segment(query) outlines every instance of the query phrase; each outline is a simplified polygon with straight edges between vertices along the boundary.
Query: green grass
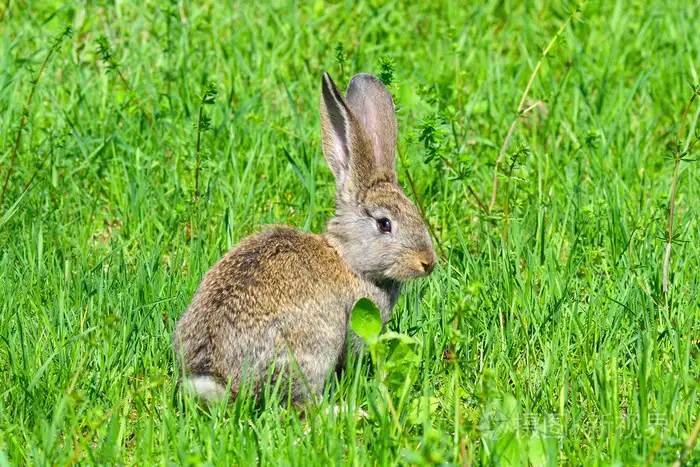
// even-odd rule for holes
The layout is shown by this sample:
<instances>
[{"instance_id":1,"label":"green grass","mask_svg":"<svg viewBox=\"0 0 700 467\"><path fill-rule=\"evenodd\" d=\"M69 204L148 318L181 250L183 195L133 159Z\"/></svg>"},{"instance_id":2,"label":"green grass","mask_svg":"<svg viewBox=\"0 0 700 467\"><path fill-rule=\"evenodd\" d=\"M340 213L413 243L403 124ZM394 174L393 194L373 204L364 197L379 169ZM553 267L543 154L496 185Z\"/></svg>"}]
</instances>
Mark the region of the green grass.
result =
<instances>
[{"instance_id":1,"label":"green grass","mask_svg":"<svg viewBox=\"0 0 700 467\"><path fill-rule=\"evenodd\" d=\"M698 78L700 7L694 2L589 2L561 35L536 76L526 104L544 102L519 121L500 174L498 199L492 216L485 216L469 189L488 205L494 164L540 52L566 20L572 6L542 1L438 2L236 2L142 2L127 0L108 5L10 0L0 7L0 183L6 178L24 107L54 36L70 25L74 33L50 59L37 85L0 213L0 465L85 463L122 464L208 463L227 465L454 463L459 464L669 464L677 459L700 415L700 181L697 162L680 164L669 294L661 287L673 161L665 157L676 142L682 115ZM402 161L398 163L401 183L413 199L407 171L445 254L432 277L408 285L388 328L415 336L421 342L420 363L407 388L388 387L393 413L370 361L352 362L342 378L330 386L323 406L346 401L369 412L367 420L323 412L303 419L273 403L254 409L246 399L204 410L176 391L170 335L202 275L227 249L265 223L280 222L319 233L332 210L333 182L321 153L318 107L321 72L328 70L342 87L356 71L379 73L382 57L393 58ZM198 210L192 206L200 98L210 81L219 85L215 104L203 106L211 130L202 133ZM105 35L122 78L99 57L98 38ZM700 126L698 101L690 108L683 142ZM348 60L340 67L334 49L341 40ZM689 463L700 463L700 448L694 447L684 456Z\"/></svg>"}]
</instances>

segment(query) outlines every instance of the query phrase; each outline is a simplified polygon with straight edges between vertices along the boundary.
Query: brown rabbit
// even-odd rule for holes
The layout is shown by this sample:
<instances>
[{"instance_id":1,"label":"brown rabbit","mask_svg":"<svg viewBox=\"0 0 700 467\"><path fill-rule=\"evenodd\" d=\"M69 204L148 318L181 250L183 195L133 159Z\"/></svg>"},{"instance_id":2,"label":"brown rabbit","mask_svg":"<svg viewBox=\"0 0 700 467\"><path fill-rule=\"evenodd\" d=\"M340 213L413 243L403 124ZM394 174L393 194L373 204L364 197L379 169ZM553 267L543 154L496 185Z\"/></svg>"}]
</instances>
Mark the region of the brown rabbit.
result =
<instances>
[{"instance_id":1,"label":"brown rabbit","mask_svg":"<svg viewBox=\"0 0 700 467\"><path fill-rule=\"evenodd\" d=\"M397 126L392 96L377 78L368 74L358 74L351 79L345 100L329 75L324 73L320 106L324 154L336 180L336 214L329 222L325 234L315 235L284 226L271 226L241 241L205 274L190 304L179 321L174 334L174 346L182 365L183 383L206 400L224 396L227 383L235 397L244 381L250 383L256 395L268 377L291 379L291 396L296 405L321 396L327 376L345 363L350 313L356 301L365 296L377 304L386 324L399 293L401 281L429 274L434 268L436 257L431 240L418 210L398 186L395 165Z\"/></svg>"}]
</instances>

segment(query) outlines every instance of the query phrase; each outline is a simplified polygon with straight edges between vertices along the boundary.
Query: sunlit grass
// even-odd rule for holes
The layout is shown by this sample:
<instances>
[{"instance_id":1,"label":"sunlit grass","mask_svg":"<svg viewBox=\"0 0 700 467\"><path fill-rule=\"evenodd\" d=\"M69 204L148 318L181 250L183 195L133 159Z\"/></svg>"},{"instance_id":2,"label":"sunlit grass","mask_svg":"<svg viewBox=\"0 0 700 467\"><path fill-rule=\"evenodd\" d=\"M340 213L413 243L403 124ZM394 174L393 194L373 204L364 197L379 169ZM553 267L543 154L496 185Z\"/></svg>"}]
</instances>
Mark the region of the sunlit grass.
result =
<instances>
[{"instance_id":1,"label":"sunlit grass","mask_svg":"<svg viewBox=\"0 0 700 467\"><path fill-rule=\"evenodd\" d=\"M35 92L0 212L0 465L88 463L296 464L499 463L673 463L691 434L700 407L700 244L698 164L688 160L679 164L669 294L661 291L673 160L665 157L674 149L684 109L698 82L700 7L692 2L590 2L577 14L544 60L524 105L533 109L519 120L500 172L499 196L490 217L481 206L490 202L493 167L540 53L573 11L574 5L545 2L389 2L153 3L127 0L104 6L54 2L2 2L0 28L0 183L5 181L27 99L56 34L71 26L72 34L47 64ZM229 247L264 224L278 222L319 233L332 211L334 184L321 153L318 107L321 73L328 70L342 88L356 71L379 74L390 60L394 65L392 91L399 111L399 179L411 198L418 196L444 254L434 275L408 285L388 326L420 341L420 365L408 387L389 387L390 405L369 360L352 361L340 380L331 382L319 411L304 417L273 402L286 388L274 388L262 408L245 399L204 409L177 391L170 335L203 274ZM210 83L216 83L219 96L203 110L209 121L203 126L199 111ZM697 131L700 107L696 102L687 115L686 135ZM368 413L366 418L325 409L345 403ZM111 63L99 51L101 36L111 48ZM685 459L698 462L697 447Z\"/></svg>"}]
</instances>

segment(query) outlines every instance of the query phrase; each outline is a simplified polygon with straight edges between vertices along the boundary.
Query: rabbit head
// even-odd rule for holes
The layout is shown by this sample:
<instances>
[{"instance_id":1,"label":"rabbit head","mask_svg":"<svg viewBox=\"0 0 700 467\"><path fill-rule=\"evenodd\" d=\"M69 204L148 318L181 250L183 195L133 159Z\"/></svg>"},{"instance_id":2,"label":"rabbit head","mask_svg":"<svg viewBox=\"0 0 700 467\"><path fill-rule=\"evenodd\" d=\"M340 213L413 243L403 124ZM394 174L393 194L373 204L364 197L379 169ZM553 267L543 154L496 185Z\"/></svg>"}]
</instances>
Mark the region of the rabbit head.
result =
<instances>
[{"instance_id":1,"label":"rabbit head","mask_svg":"<svg viewBox=\"0 0 700 467\"><path fill-rule=\"evenodd\" d=\"M431 240L419 210L406 196L398 183L395 165L397 126L393 101L389 92L377 78L369 74L356 74L349 83L346 98L344 98L329 75L324 72L320 105L323 151L328 164L335 177L336 187L336 214L328 223L328 238L346 263L355 273L373 280L404 280L429 274L435 266L436 257Z\"/></svg>"}]
</instances>

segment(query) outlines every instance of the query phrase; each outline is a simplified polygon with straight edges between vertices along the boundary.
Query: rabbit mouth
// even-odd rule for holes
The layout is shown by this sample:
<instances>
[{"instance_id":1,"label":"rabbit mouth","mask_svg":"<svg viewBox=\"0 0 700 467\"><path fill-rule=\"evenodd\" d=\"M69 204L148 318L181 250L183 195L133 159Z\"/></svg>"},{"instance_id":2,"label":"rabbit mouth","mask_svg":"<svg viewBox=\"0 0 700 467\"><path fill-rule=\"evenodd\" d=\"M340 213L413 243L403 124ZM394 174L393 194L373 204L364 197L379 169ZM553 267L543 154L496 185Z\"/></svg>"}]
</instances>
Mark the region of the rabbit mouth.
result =
<instances>
[{"instance_id":1,"label":"rabbit mouth","mask_svg":"<svg viewBox=\"0 0 700 467\"><path fill-rule=\"evenodd\" d=\"M435 253L431 251L420 252L420 253L411 255L405 258L400 262L396 264L389 270L387 275L396 280L407 280L415 278L427 276L431 274L436 264L436 260Z\"/></svg>"}]
</instances>

